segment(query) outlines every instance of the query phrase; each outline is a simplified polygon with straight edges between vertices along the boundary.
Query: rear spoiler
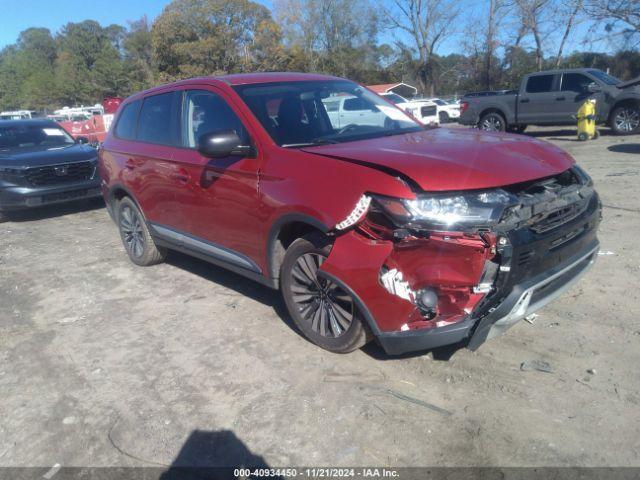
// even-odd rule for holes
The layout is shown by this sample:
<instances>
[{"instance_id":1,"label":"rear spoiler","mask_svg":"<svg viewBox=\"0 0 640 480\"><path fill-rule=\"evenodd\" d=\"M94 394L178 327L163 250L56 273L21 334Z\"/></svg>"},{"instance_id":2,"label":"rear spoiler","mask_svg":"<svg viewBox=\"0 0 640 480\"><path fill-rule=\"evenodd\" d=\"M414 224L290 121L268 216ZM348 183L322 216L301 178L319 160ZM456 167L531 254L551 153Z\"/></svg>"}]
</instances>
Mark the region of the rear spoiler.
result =
<instances>
[{"instance_id":1,"label":"rear spoiler","mask_svg":"<svg viewBox=\"0 0 640 480\"><path fill-rule=\"evenodd\" d=\"M616 85L617 88L622 89L623 89L635 86L640 84L640 76L634 79L624 82L622 82Z\"/></svg>"}]
</instances>

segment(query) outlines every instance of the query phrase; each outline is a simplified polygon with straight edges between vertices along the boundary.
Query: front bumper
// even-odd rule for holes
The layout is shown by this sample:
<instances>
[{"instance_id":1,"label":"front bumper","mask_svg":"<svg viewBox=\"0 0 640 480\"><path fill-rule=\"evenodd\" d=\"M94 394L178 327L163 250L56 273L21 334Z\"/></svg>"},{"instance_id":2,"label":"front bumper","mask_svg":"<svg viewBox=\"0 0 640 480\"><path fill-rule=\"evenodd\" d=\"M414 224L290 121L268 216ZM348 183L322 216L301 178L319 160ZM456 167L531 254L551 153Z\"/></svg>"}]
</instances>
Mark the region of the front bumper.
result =
<instances>
[{"instance_id":1,"label":"front bumper","mask_svg":"<svg viewBox=\"0 0 640 480\"><path fill-rule=\"evenodd\" d=\"M514 324L542 308L574 285L594 263L598 249L598 241L594 240L582 251L548 271L537 275L514 287L509 295L493 310L481 319L469 317L458 323L439 328L402 332L380 333L377 338L387 354L398 355L412 351L427 350L468 340L468 348L475 350L486 340L503 333Z\"/></svg>"},{"instance_id":2,"label":"front bumper","mask_svg":"<svg viewBox=\"0 0 640 480\"><path fill-rule=\"evenodd\" d=\"M5 211L10 211L21 210L41 206L97 197L101 196L100 187L100 181L96 173L95 178L78 182L42 187L14 186L0 187L0 210Z\"/></svg>"},{"instance_id":3,"label":"front bumper","mask_svg":"<svg viewBox=\"0 0 640 480\"><path fill-rule=\"evenodd\" d=\"M499 270L492 287L477 303L465 304L466 299L456 300L461 316L451 321L425 322L424 326L416 319L417 307L415 303L389 291L382 285L380 274L382 266L394 263L402 271L414 292L425 286L432 286L441 292L449 286L472 290L479 286L487 256L488 247L467 239L457 242L452 238L438 241L435 236L410 244L367 238L354 230L337 238L327 259L319 271L338 281L352 294L375 336L388 354L400 354L464 342L473 350L488 338L498 335L521 319L548 304L582 277L595 260L598 248L597 229L602 215L598 196L594 193L583 212L560 226L537 233L526 226L502 234L508 237L507 243L498 248ZM439 295L439 306L448 297Z\"/></svg>"}]
</instances>

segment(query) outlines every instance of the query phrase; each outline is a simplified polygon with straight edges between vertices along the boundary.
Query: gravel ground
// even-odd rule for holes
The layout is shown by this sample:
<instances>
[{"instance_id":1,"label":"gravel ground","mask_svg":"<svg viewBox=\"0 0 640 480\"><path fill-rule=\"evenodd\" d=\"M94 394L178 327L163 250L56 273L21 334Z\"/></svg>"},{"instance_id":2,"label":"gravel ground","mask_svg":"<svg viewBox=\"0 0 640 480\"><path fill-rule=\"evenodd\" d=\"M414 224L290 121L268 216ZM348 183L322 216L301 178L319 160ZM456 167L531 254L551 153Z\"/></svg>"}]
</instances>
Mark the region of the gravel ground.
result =
<instances>
[{"instance_id":1,"label":"gravel ground","mask_svg":"<svg viewBox=\"0 0 640 480\"><path fill-rule=\"evenodd\" d=\"M130 264L107 212L94 204L51 208L20 215L0 227L0 466L78 466L211 465L264 462L272 466L301 465L350 466L640 466L638 445L640 426L640 326L638 280L640 275L639 232L640 137L613 137L605 133L598 141L576 142L574 130L537 129L529 133L567 149L592 174L605 206L599 260L580 284L541 311L533 323L521 322L501 337L492 339L475 352L465 350L389 358L375 344L346 356L319 350L299 336L287 320L278 294L233 274L176 253L166 263L149 269ZM520 369L523 362L548 362L551 372Z\"/></svg>"}]
</instances>

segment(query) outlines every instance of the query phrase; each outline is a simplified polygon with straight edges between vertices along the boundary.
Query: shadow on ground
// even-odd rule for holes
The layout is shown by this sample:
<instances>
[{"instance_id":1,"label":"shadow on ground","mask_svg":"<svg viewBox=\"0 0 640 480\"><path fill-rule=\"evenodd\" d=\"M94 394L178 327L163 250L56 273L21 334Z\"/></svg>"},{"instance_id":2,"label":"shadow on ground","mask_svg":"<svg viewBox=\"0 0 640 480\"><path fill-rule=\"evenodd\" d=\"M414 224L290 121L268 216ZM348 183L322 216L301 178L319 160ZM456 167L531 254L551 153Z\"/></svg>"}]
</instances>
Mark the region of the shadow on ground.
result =
<instances>
[{"instance_id":1,"label":"shadow on ground","mask_svg":"<svg viewBox=\"0 0 640 480\"><path fill-rule=\"evenodd\" d=\"M228 270L190 256L174 251L170 251L165 263L189 272L206 280L220 285L272 308L276 313L292 331L311 343L297 328L289 314L279 291L267 287ZM425 355L427 351L413 352L398 356L390 356L386 354L380 345L374 340L363 347L362 351L376 360L400 360ZM465 346L461 344L434 349L430 351L435 360L448 361L454 353Z\"/></svg>"},{"instance_id":2,"label":"shadow on ground","mask_svg":"<svg viewBox=\"0 0 640 480\"><path fill-rule=\"evenodd\" d=\"M226 430L216 431L209 431L195 430L190 435L169 468L159 476L160 480L222 479L255 478L242 475L238 475L236 469L270 469L263 457L252 453L244 443L237 437L233 431ZM282 477L266 475L264 477L279 479Z\"/></svg>"},{"instance_id":3,"label":"shadow on ground","mask_svg":"<svg viewBox=\"0 0 640 480\"><path fill-rule=\"evenodd\" d=\"M105 207L104 201L99 197L94 199L82 200L77 202L57 204L39 207L35 207L23 210L13 211L4 213L8 220L12 222L24 222L37 221L45 219L58 217L100 209Z\"/></svg>"},{"instance_id":4,"label":"shadow on ground","mask_svg":"<svg viewBox=\"0 0 640 480\"><path fill-rule=\"evenodd\" d=\"M623 143L622 144L612 145L607 148L610 152L619 153L640 154L640 143Z\"/></svg>"}]
</instances>

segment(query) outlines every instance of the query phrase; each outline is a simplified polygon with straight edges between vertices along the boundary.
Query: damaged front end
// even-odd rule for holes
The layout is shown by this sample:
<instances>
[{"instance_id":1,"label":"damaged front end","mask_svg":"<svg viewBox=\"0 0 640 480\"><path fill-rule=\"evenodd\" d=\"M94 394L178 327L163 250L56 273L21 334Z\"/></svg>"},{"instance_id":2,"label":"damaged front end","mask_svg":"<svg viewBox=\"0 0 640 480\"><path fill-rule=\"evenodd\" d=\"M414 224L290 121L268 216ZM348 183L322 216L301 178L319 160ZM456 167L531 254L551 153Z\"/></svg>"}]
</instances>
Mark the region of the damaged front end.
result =
<instances>
[{"instance_id":1,"label":"damaged front end","mask_svg":"<svg viewBox=\"0 0 640 480\"><path fill-rule=\"evenodd\" d=\"M487 338L501 332L525 316L547 304L575 282L594 261L598 244L596 233L601 213L600 203L590 178L579 167L575 166L553 177L497 189L431 195L419 193L411 200L368 194L362 198L352 213L336 230L336 238L329 256L322 266L321 273L340 283L352 293L375 335L387 353L396 354L462 342L475 349Z\"/></svg>"}]
</instances>

